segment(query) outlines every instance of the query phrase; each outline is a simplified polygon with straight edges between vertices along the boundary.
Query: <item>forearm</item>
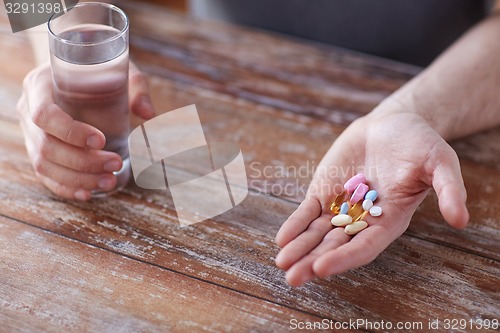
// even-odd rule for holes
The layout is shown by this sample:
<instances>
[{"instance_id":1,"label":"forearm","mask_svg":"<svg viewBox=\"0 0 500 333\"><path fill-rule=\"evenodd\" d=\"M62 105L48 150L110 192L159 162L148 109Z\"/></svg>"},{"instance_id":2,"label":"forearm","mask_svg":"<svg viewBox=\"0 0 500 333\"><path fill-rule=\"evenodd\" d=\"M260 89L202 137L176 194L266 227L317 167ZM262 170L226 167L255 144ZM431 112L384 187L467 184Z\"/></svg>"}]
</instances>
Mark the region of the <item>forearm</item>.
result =
<instances>
[{"instance_id":1,"label":"forearm","mask_svg":"<svg viewBox=\"0 0 500 333\"><path fill-rule=\"evenodd\" d=\"M496 14L489 17L465 34L437 59L424 71L396 92L381 105L393 105L387 108L381 107L376 109L374 113L382 112L386 109L396 112L415 112L424 118L439 133L446 139L453 139L499 125L500 119L500 15Z\"/></svg>"}]
</instances>

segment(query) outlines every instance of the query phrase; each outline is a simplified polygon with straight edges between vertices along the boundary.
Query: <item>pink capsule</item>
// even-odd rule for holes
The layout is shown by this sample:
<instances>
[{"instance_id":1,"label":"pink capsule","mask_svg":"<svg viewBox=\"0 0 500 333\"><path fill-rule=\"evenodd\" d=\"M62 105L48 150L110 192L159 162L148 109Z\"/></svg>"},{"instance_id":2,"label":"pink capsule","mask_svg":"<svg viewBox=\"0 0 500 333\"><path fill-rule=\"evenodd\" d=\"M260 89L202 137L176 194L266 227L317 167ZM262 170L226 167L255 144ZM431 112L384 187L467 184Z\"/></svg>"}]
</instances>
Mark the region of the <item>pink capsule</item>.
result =
<instances>
[{"instance_id":1,"label":"pink capsule","mask_svg":"<svg viewBox=\"0 0 500 333\"><path fill-rule=\"evenodd\" d=\"M366 178L364 174L362 173L358 173L360 174L357 174L348 180L344 185L345 190L350 194L356 189L359 184L364 183L366 182Z\"/></svg>"},{"instance_id":2,"label":"pink capsule","mask_svg":"<svg viewBox=\"0 0 500 333\"><path fill-rule=\"evenodd\" d=\"M364 198L365 194L368 192L369 188L366 184L362 183L360 183L356 188L354 191L353 195L352 195L350 200L351 204L355 204Z\"/></svg>"}]
</instances>

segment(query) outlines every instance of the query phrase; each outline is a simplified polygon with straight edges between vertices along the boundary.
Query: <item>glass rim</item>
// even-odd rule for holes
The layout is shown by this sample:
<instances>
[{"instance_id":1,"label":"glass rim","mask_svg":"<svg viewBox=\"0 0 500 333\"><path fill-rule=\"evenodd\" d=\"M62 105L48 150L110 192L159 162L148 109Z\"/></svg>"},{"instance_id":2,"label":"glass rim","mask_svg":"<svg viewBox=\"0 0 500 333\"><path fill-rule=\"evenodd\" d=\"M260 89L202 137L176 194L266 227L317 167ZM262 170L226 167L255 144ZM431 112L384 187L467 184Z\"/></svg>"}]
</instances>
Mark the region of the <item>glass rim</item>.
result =
<instances>
[{"instance_id":1,"label":"glass rim","mask_svg":"<svg viewBox=\"0 0 500 333\"><path fill-rule=\"evenodd\" d=\"M74 9L78 7L90 7L88 6L104 7L108 9L116 12L124 18L125 24L123 28L115 35L104 40L97 42L77 42L62 38L55 33L54 32L51 27L51 24L56 17L62 17L62 15L58 16L61 13L55 13L51 16L47 22L48 31L50 36L59 42L70 45L79 46L87 46L107 44L120 38L128 31L129 27L129 19L127 15L123 10L116 6L111 4L106 3L92 2L86 2L82 3L79 3L75 5L66 7L66 11L63 15L67 13L69 10Z\"/></svg>"}]
</instances>

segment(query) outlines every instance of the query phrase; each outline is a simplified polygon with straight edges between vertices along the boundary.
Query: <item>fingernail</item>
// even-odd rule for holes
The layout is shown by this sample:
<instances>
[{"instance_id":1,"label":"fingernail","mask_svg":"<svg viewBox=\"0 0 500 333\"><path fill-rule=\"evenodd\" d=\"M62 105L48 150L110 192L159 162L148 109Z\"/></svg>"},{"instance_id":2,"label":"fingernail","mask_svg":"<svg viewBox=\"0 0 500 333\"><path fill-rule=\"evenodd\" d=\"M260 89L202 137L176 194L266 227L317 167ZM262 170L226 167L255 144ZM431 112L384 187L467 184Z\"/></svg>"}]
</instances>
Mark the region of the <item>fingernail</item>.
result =
<instances>
[{"instance_id":1,"label":"fingernail","mask_svg":"<svg viewBox=\"0 0 500 333\"><path fill-rule=\"evenodd\" d=\"M104 178L100 178L98 182L98 187L103 190L110 190L113 186L113 180L107 177L102 177Z\"/></svg>"},{"instance_id":2,"label":"fingernail","mask_svg":"<svg viewBox=\"0 0 500 333\"><path fill-rule=\"evenodd\" d=\"M278 254L275 259L275 263L278 268L283 269L282 266L283 268L282 257L281 252L279 253Z\"/></svg>"},{"instance_id":3,"label":"fingernail","mask_svg":"<svg viewBox=\"0 0 500 333\"><path fill-rule=\"evenodd\" d=\"M87 195L87 191L83 190L79 189L81 190L77 190L74 194L75 199L82 201L86 201L88 199Z\"/></svg>"},{"instance_id":4,"label":"fingernail","mask_svg":"<svg viewBox=\"0 0 500 333\"><path fill-rule=\"evenodd\" d=\"M119 161L113 160L111 161L109 161L104 164L104 171L108 172L112 172L117 171L121 168L121 164Z\"/></svg>"},{"instance_id":5,"label":"fingernail","mask_svg":"<svg viewBox=\"0 0 500 333\"><path fill-rule=\"evenodd\" d=\"M87 138L87 145L89 148L96 149L100 149L102 146L101 141L98 135L97 135L94 134Z\"/></svg>"}]
</instances>

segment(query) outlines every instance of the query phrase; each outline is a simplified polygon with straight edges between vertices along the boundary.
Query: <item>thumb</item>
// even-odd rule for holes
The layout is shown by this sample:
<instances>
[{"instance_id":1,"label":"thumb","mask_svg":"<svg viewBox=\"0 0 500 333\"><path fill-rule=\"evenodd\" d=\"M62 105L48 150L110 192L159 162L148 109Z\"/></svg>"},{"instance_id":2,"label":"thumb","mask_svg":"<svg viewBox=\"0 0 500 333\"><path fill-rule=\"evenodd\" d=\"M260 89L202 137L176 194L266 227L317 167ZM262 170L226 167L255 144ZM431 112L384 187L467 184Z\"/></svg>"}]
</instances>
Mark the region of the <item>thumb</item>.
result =
<instances>
[{"instance_id":1,"label":"thumb","mask_svg":"<svg viewBox=\"0 0 500 333\"><path fill-rule=\"evenodd\" d=\"M129 92L130 108L133 113L140 117L144 119L150 119L154 117L155 113L150 96L148 82L146 77L137 67L133 62L130 62L129 79Z\"/></svg>"},{"instance_id":2,"label":"thumb","mask_svg":"<svg viewBox=\"0 0 500 333\"><path fill-rule=\"evenodd\" d=\"M442 141L442 144L437 144L431 153L429 161L431 170L428 170L432 178L432 185L438 197L440 211L447 223L456 228L460 229L465 228L469 220L469 214L465 204L467 195L461 173L459 161L458 157L454 150L446 143Z\"/></svg>"}]
</instances>

